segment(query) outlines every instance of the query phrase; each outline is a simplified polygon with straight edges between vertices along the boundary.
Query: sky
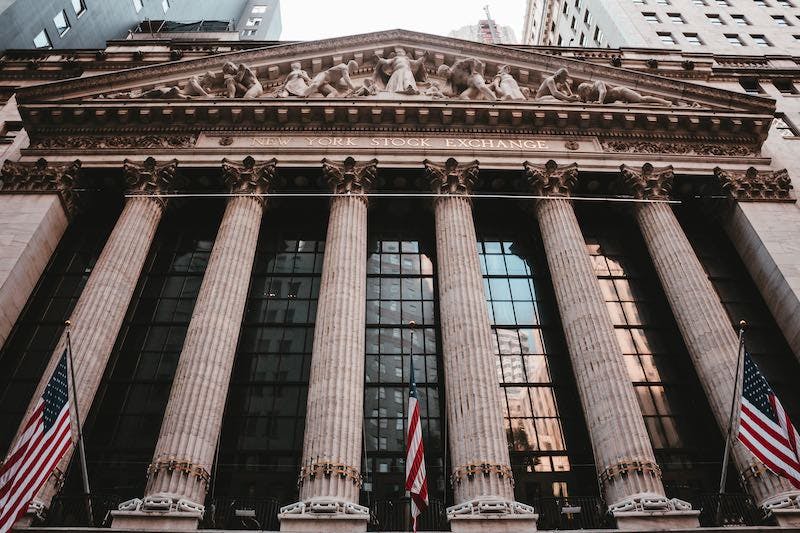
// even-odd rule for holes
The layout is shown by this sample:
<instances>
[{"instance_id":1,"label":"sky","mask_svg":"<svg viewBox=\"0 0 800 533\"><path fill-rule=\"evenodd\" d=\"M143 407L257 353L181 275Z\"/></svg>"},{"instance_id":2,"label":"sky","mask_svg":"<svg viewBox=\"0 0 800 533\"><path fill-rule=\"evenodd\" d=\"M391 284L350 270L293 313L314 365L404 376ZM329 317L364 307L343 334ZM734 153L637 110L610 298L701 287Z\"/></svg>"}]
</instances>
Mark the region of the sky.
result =
<instances>
[{"instance_id":1,"label":"sky","mask_svg":"<svg viewBox=\"0 0 800 533\"><path fill-rule=\"evenodd\" d=\"M282 27L281 40L311 40L350 35L398 28L445 36L451 31L466 25L473 25L485 17L483 6L488 4L493 17L499 25L508 25L512 27L516 36L520 39L525 10L526 0L281 0Z\"/></svg>"}]
</instances>

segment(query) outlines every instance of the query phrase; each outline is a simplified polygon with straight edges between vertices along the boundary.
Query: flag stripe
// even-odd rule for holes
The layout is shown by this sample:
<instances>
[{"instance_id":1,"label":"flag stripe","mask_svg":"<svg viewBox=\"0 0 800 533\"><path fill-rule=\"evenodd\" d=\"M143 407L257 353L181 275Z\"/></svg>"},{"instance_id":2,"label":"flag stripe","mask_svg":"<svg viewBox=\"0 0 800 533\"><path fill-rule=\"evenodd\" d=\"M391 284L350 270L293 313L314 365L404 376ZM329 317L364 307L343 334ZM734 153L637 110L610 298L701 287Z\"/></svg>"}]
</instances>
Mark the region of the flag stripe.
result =
<instances>
[{"instance_id":1,"label":"flag stripe","mask_svg":"<svg viewBox=\"0 0 800 533\"><path fill-rule=\"evenodd\" d=\"M417 532L417 519L428 506L428 497L427 480L424 459L424 447L422 436L419 405L414 377L413 356L410 367L410 384L408 410L408 432L406 436L406 477L405 488L411 496L412 531Z\"/></svg>"}]
</instances>

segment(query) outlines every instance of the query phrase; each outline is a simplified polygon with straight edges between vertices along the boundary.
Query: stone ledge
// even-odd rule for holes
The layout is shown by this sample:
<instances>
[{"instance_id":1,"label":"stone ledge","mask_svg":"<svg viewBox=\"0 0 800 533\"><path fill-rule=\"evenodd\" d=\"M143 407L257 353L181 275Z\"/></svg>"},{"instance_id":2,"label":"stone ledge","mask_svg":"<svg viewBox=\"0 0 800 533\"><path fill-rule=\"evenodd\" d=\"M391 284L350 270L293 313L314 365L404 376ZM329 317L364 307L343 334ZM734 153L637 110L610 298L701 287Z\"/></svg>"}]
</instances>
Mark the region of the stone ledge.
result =
<instances>
[{"instance_id":1,"label":"stone ledge","mask_svg":"<svg viewBox=\"0 0 800 533\"><path fill-rule=\"evenodd\" d=\"M368 515L357 515L336 513L326 514L321 514L304 513L302 514L279 514L280 526L280 532L300 532L317 533L321 532L330 533L359 533L367 531Z\"/></svg>"},{"instance_id":2,"label":"stone ledge","mask_svg":"<svg viewBox=\"0 0 800 533\"><path fill-rule=\"evenodd\" d=\"M471 515L457 515L450 519L451 532L456 533L471 533L475 532L488 533L520 533L536 531L537 527L538 514L502 514L494 515L484 514L482 515L475 514Z\"/></svg>"},{"instance_id":3,"label":"stone ledge","mask_svg":"<svg viewBox=\"0 0 800 533\"><path fill-rule=\"evenodd\" d=\"M630 531L671 531L688 529L692 530L699 527L699 519L700 511L692 510L685 511L645 511L617 512L613 514L618 529Z\"/></svg>"},{"instance_id":4,"label":"stone ledge","mask_svg":"<svg viewBox=\"0 0 800 533\"><path fill-rule=\"evenodd\" d=\"M800 509L794 508L789 508L785 509L772 509L769 514L777 521L778 526L785 527L800 528Z\"/></svg>"},{"instance_id":5,"label":"stone ledge","mask_svg":"<svg viewBox=\"0 0 800 533\"><path fill-rule=\"evenodd\" d=\"M111 530L154 531L176 531L197 530L199 522L202 518L202 513L182 511L111 511L112 523Z\"/></svg>"}]
</instances>

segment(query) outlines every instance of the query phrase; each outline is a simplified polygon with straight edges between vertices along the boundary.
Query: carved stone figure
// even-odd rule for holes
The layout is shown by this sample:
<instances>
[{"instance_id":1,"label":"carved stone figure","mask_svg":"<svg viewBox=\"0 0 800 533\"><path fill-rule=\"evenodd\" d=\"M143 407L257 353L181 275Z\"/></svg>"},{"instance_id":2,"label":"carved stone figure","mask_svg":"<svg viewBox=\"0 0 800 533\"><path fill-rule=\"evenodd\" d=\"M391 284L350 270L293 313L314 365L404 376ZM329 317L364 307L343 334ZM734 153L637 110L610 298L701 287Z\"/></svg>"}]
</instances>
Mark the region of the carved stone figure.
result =
<instances>
[{"instance_id":1,"label":"carved stone figure","mask_svg":"<svg viewBox=\"0 0 800 533\"><path fill-rule=\"evenodd\" d=\"M595 103L607 104L616 102L631 103L647 103L659 105L671 106L672 102L658 97L643 95L629 88L621 86L611 87L601 80L591 82L584 82L579 85L577 91L580 100L587 103Z\"/></svg>"},{"instance_id":2,"label":"carved stone figure","mask_svg":"<svg viewBox=\"0 0 800 533\"><path fill-rule=\"evenodd\" d=\"M187 99L195 97L213 97L213 87L217 80L216 75L211 72L206 72L201 76L193 75L187 81L185 87L175 86L162 86L144 91L137 90L114 93L105 96L105 98L114 99L121 98L140 99Z\"/></svg>"},{"instance_id":3,"label":"carved stone figure","mask_svg":"<svg viewBox=\"0 0 800 533\"><path fill-rule=\"evenodd\" d=\"M371 78L367 78L363 80L362 85L353 91L347 94L349 96L364 97L377 95L378 91L378 87Z\"/></svg>"},{"instance_id":4,"label":"carved stone figure","mask_svg":"<svg viewBox=\"0 0 800 533\"><path fill-rule=\"evenodd\" d=\"M509 65L501 65L491 85L491 87L497 95L500 100L525 100L526 98L518 83L511 73L511 69Z\"/></svg>"},{"instance_id":5,"label":"carved stone figure","mask_svg":"<svg viewBox=\"0 0 800 533\"><path fill-rule=\"evenodd\" d=\"M573 94L569 84L569 75L565 67L557 70L554 74L544 79L536 93L535 98L538 99L545 97L552 97L560 101L574 102L579 100L579 96Z\"/></svg>"},{"instance_id":6,"label":"carved stone figure","mask_svg":"<svg viewBox=\"0 0 800 533\"><path fill-rule=\"evenodd\" d=\"M277 95L278 97L299 96L304 96L304 94L313 80L308 75L305 70L302 70L300 62L293 62L291 65L291 72L287 75L283 85Z\"/></svg>"},{"instance_id":7,"label":"carved stone figure","mask_svg":"<svg viewBox=\"0 0 800 533\"><path fill-rule=\"evenodd\" d=\"M241 97L247 99L252 99L257 98L263 94L263 87L253 70L243 64L236 65L231 62L226 62L223 66L223 73L226 90L226 96L229 98Z\"/></svg>"},{"instance_id":8,"label":"carved stone figure","mask_svg":"<svg viewBox=\"0 0 800 533\"><path fill-rule=\"evenodd\" d=\"M427 52L421 58L414 60L409 58L403 48L397 48L394 56L389 59L382 58L376 53L377 64L373 75L373 79L379 87L388 92L413 95L420 94L417 85L417 81L426 81L426 75L424 64Z\"/></svg>"},{"instance_id":9,"label":"carved stone figure","mask_svg":"<svg viewBox=\"0 0 800 533\"><path fill-rule=\"evenodd\" d=\"M442 99L447 97L443 92L439 84L435 81L431 81L428 88L426 88L423 94L434 99Z\"/></svg>"},{"instance_id":10,"label":"carved stone figure","mask_svg":"<svg viewBox=\"0 0 800 533\"><path fill-rule=\"evenodd\" d=\"M302 96L307 97L319 93L326 97L330 96L334 97L340 95L337 87L346 88L354 92L356 88L351 79L350 74L354 73L359 65L351 59L347 64L341 63L319 73L312 79L310 84Z\"/></svg>"},{"instance_id":11,"label":"carved stone figure","mask_svg":"<svg viewBox=\"0 0 800 533\"><path fill-rule=\"evenodd\" d=\"M451 67L446 65L441 65L438 70L438 74L448 80L448 89L443 92L449 95L472 100L484 99L493 101L498 99L495 94L488 86L483 76L485 65L483 62L475 58L470 57L458 60Z\"/></svg>"}]
</instances>

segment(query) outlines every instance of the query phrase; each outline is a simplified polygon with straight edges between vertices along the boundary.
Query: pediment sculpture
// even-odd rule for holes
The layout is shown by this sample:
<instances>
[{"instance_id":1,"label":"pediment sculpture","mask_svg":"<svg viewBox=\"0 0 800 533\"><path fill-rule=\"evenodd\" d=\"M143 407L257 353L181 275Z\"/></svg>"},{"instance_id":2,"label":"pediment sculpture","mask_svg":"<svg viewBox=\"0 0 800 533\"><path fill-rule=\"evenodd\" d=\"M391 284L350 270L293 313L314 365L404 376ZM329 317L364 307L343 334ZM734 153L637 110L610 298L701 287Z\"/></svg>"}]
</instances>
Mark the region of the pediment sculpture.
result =
<instances>
[{"instance_id":1,"label":"pediment sculpture","mask_svg":"<svg viewBox=\"0 0 800 533\"><path fill-rule=\"evenodd\" d=\"M493 65L494 75L487 75L487 62L475 57L458 58L451 65L441 64L436 69L429 61L428 52L417 52L417 58L410 57L404 48L397 47L387 58L376 52L371 63L360 65L354 60L339 63L310 76L299 61L292 62L288 74L265 81L260 80L254 67L228 62L223 65L221 73L209 72L191 76L179 84L107 94L100 98L139 99L300 98L446 99L501 101L528 101L607 105L620 104L643 104L660 106L689 105L683 102L645 94L622 85L613 85L598 79L573 79L564 66L551 73L538 73L521 83L510 64Z\"/></svg>"}]
</instances>

